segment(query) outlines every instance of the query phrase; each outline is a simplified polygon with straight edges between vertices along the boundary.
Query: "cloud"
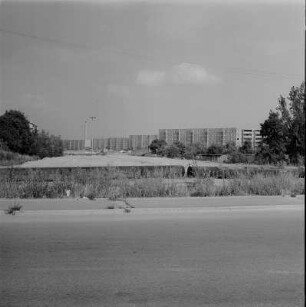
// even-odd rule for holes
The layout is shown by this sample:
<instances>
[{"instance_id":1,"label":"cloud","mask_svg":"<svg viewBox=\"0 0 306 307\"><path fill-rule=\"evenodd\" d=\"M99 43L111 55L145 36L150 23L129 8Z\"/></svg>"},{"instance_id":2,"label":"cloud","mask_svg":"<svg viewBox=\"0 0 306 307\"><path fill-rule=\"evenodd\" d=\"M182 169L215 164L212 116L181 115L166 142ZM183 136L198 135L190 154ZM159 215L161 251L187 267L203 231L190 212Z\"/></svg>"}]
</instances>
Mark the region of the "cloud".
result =
<instances>
[{"instance_id":1,"label":"cloud","mask_svg":"<svg viewBox=\"0 0 306 307\"><path fill-rule=\"evenodd\" d=\"M186 63L182 63L173 66L170 70L166 71L161 71L145 70L139 71L137 76L136 83L142 85L151 86L155 86L167 84L172 84L181 85L185 84L204 85L212 85L219 82L221 80L213 75L208 73L205 68L201 66L196 64Z\"/></svg>"},{"instance_id":2,"label":"cloud","mask_svg":"<svg viewBox=\"0 0 306 307\"><path fill-rule=\"evenodd\" d=\"M173 83L176 84L213 84L219 81L218 78L208 73L204 68L199 65L187 63L181 63L181 64L174 66L174 67L171 73L171 78Z\"/></svg>"},{"instance_id":3,"label":"cloud","mask_svg":"<svg viewBox=\"0 0 306 307\"><path fill-rule=\"evenodd\" d=\"M143 70L138 72L136 83L141 85L154 86L163 84L165 82L165 78L166 74L164 71L157 71L147 70Z\"/></svg>"}]
</instances>

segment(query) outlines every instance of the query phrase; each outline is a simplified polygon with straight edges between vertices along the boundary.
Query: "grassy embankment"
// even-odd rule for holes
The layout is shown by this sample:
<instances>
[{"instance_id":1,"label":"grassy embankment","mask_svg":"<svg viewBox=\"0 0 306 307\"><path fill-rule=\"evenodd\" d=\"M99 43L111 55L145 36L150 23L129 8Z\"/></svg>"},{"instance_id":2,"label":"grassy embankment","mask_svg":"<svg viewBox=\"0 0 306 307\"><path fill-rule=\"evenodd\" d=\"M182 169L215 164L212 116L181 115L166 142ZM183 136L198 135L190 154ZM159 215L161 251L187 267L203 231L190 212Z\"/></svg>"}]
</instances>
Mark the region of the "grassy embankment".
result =
<instances>
[{"instance_id":1,"label":"grassy embankment","mask_svg":"<svg viewBox=\"0 0 306 307\"><path fill-rule=\"evenodd\" d=\"M70 197L107 198L111 199L135 197L184 197L247 195L290 195L305 194L304 179L299 177L298 172L269 172L259 171L235 172L219 168L219 175L208 171L196 171L191 178L184 178L180 168L140 170L136 168L128 168L124 171L115 168L111 168L86 170L77 168L65 173L57 171L51 173L41 170L28 170L26 174L20 174L13 168L0 175L0 198L57 198ZM224 179L214 180L222 173Z\"/></svg>"}]
</instances>

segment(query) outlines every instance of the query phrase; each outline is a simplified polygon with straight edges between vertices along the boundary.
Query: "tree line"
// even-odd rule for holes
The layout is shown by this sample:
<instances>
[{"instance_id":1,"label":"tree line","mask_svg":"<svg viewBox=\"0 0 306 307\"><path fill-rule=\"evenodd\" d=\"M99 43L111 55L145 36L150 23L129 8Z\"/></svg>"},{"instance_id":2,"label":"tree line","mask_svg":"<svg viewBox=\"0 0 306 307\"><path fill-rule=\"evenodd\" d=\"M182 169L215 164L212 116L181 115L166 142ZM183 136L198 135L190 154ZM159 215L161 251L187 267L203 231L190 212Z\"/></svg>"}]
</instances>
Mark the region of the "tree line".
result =
<instances>
[{"instance_id":1,"label":"tree line","mask_svg":"<svg viewBox=\"0 0 306 307\"><path fill-rule=\"evenodd\" d=\"M186 146L180 142L176 142L168 145L164 140L154 140L149 147L152 153L171 158L180 157L178 158L194 159L198 156L206 154L210 155L219 154L227 154L229 163L239 163L250 162L248 155L254 154L251 162L262 164L279 164L277 163L305 164L305 82L302 82L301 86L297 87L292 87L287 98L280 96L276 110L270 110L268 117L264 122L260 124L260 132L262 139L258 147L255 151L249 142L245 142L239 149L233 144L228 144L224 146L212 145L206 149L205 144L197 143Z\"/></svg>"},{"instance_id":2,"label":"tree line","mask_svg":"<svg viewBox=\"0 0 306 307\"><path fill-rule=\"evenodd\" d=\"M7 150L25 155L36 156L42 158L49 157L63 156L63 142L59 136L55 136L43 130L39 131L36 125L32 124L23 113L17 110L9 110L0 116L0 149Z\"/></svg>"},{"instance_id":3,"label":"tree line","mask_svg":"<svg viewBox=\"0 0 306 307\"><path fill-rule=\"evenodd\" d=\"M150 144L149 148L152 153L161 156L173 158L196 159L203 155L227 155L227 162L234 163L245 163L250 161L248 155L254 155L255 153L250 142L246 142L240 147L238 149L234 143L229 143L224 146L216 145L212 145L208 147L201 143L194 143L186 146L180 142L175 142L169 145L163 140L156 139Z\"/></svg>"}]
</instances>

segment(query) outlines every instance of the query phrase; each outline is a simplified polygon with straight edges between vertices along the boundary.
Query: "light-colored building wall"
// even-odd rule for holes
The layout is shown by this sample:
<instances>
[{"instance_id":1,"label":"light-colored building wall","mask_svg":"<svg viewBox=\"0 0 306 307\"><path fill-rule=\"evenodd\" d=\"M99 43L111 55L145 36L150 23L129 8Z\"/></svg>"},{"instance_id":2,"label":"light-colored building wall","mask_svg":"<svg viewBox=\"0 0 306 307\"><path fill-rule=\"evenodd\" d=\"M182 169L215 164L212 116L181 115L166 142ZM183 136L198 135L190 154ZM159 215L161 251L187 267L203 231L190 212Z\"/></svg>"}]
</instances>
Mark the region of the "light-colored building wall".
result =
<instances>
[{"instance_id":1,"label":"light-colored building wall","mask_svg":"<svg viewBox=\"0 0 306 307\"><path fill-rule=\"evenodd\" d=\"M242 144L247 141L251 143L253 149L256 149L261 141L262 139L261 135L260 134L260 130L258 129L243 129L242 132Z\"/></svg>"},{"instance_id":2,"label":"light-colored building wall","mask_svg":"<svg viewBox=\"0 0 306 307\"><path fill-rule=\"evenodd\" d=\"M229 143L233 143L237 146L241 146L241 130L237 128L197 128L193 129L159 129L159 139L166 141L170 145L177 141L181 142L186 146L196 143L200 143L208 147L212 145L224 146Z\"/></svg>"},{"instance_id":3,"label":"light-colored building wall","mask_svg":"<svg viewBox=\"0 0 306 307\"><path fill-rule=\"evenodd\" d=\"M174 143L179 141L180 137L180 129L160 129L159 132L159 137L160 139L165 141L166 143L170 145Z\"/></svg>"},{"instance_id":4,"label":"light-colored building wall","mask_svg":"<svg viewBox=\"0 0 306 307\"><path fill-rule=\"evenodd\" d=\"M129 149L129 138L121 137L115 137L113 138L108 138L107 141L107 148L114 151L127 150Z\"/></svg>"},{"instance_id":5,"label":"light-colored building wall","mask_svg":"<svg viewBox=\"0 0 306 307\"><path fill-rule=\"evenodd\" d=\"M209 147L213 145L222 146L223 144L223 129L221 128L209 128L208 131L208 136L207 147Z\"/></svg>"},{"instance_id":6,"label":"light-colored building wall","mask_svg":"<svg viewBox=\"0 0 306 307\"><path fill-rule=\"evenodd\" d=\"M201 128L199 129L193 129L193 143L200 143L206 146L207 148L208 140L208 129L206 128Z\"/></svg>"},{"instance_id":7,"label":"light-colored building wall","mask_svg":"<svg viewBox=\"0 0 306 307\"><path fill-rule=\"evenodd\" d=\"M148 147L152 142L154 140L158 138L158 136L156 135L130 135L129 138L129 145L132 150L147 149L148 149Z\"/></svg>"},{"instance_id":8,"label":"light-colored building wall","mask_svg":"<svg viewBox=\"0 0 306 307\"><path fill-rule=\"evenodd\" d=\"M179 132L179 142L180 142L186 146L188 146L192 144L193 142L193 129L180 129Z\"/></svg>"},{"instance_id":9,"label":"light-colored building wall","mask_svg":"<svg viewBox=\"0 0 306 307\"><path fill-rule=\"evenodd\" d=\"M223 128L223 145L229 144L230 143L234 144L238 147L242 146L241 145L241 130L236 128Z\"/></svg>"},{"instance_id":10,"label":"light-colored building wall","mask_svg":"<svg viewBox=\"0 0 306 307\"><path fill-rule=\"evenodd\" d=\"M84 150L84 140L63 140L63 144L64 150L69 150L73 151Z\"/></svg>"}]
</instances>

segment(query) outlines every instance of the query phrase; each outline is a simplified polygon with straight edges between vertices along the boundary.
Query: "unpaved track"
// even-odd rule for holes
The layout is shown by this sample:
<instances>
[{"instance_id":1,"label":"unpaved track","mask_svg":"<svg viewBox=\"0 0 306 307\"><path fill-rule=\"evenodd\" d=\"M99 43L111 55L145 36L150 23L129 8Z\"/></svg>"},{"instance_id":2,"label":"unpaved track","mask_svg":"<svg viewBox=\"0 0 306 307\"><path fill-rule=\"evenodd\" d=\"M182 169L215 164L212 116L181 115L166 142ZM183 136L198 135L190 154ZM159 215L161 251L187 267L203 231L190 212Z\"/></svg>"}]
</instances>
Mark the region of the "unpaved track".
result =
<instances>
[{"instance_id":1,"label":"unpaved track","mask_svg":"<svg viewBox=\"0 0 306 307\"><path fill-rule=\"evenodd\" d=\"M133 200L133 204L138 204L138 208L127 214L120 210L94 210L90 213L82 210L39 210L33 208L15 216L0 215L1 239L1 306L186 306L304 306L304 207L302 198L283 198L271 197L269 206L267 198L247 198L191 199L188 207L188 199L175 200L150 199L148 203L142 200Z\"/></svg>"}]
</instances>

